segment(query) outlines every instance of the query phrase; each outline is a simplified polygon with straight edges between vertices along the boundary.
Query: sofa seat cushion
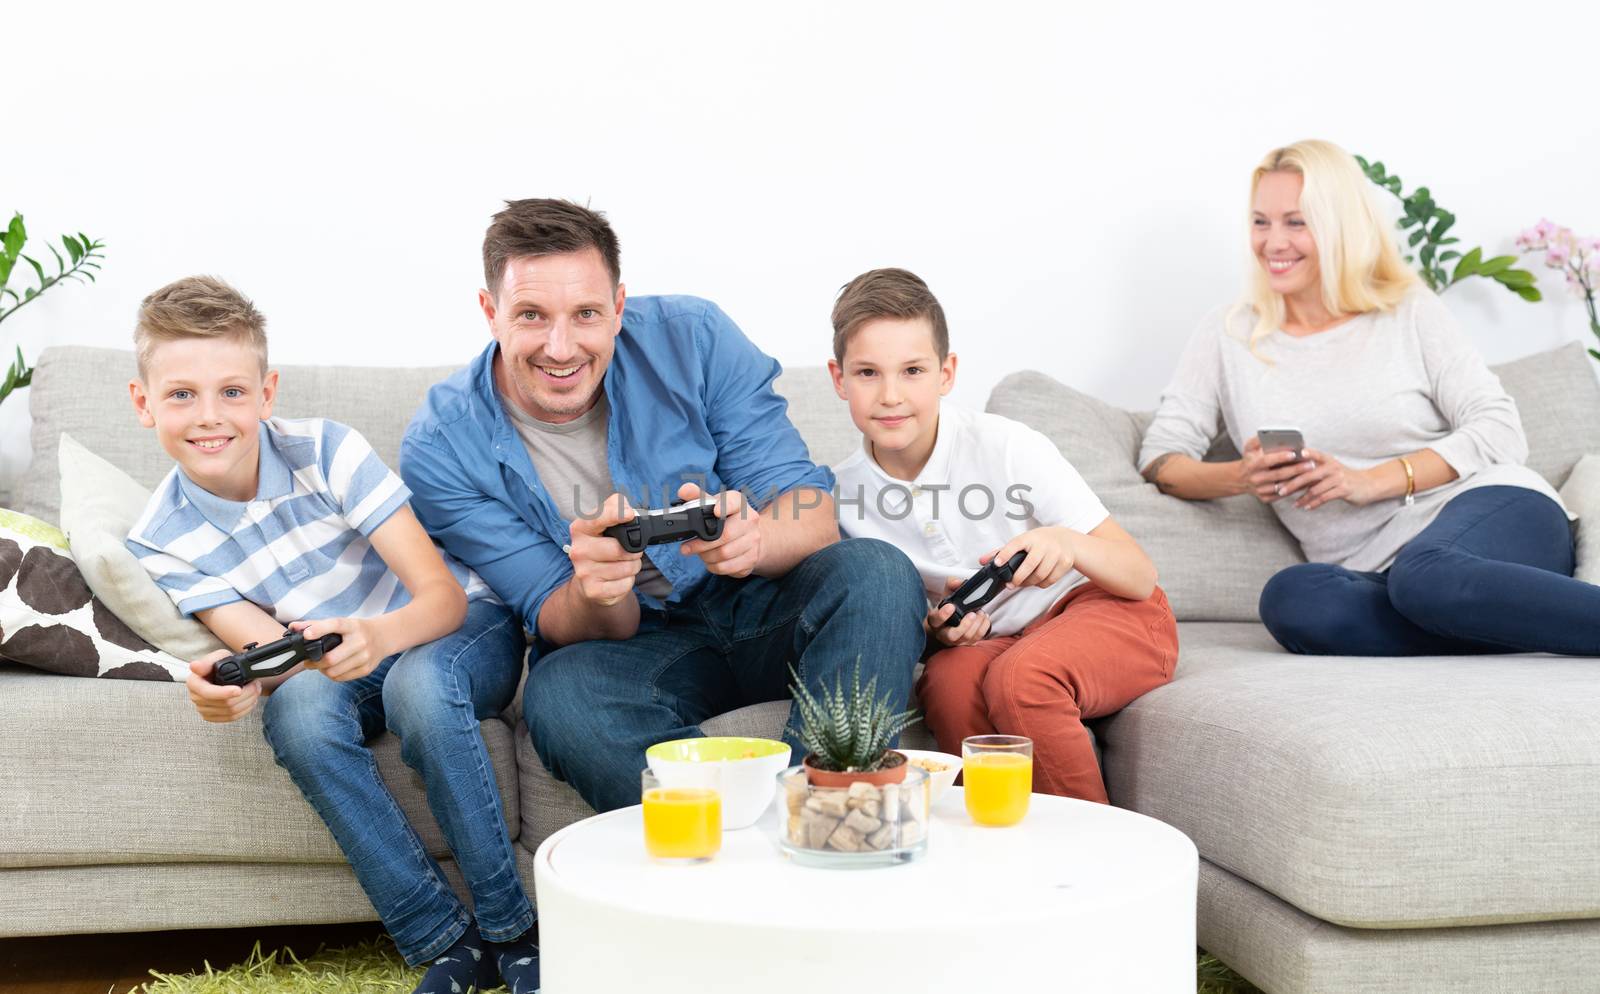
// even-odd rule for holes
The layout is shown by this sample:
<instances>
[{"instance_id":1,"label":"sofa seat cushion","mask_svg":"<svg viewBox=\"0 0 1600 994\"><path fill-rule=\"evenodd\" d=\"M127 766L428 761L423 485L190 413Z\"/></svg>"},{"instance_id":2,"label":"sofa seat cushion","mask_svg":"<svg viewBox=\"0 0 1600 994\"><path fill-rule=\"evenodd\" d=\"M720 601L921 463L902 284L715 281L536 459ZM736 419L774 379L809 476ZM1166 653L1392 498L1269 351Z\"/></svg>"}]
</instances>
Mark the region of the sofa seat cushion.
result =
<instances>
[{"instance_id":1,"label":"sofa seat cushion","mask_svg":"<svg viewBox=\"0 0 1600 994\"><path fill-rule=\"evenodd\" d=\"M1280 649L1260 624L1182 623L1176 679L1133 703L1105 726L1107 783L1114 802L1168 822L1189 834L1205 859L1318 918L1354 928L1405 928L1600 917L1600 660L1525 654L1469 657L1365 658L1295 656Z\"/></svg>"},{"instance_id":2,"label":"sofa seat cushion","mask_svg":"<svg viewBox=\"0 0 1600 994\"><path fill-rule=\"evenodd\" d=\"M208 724L195 713L182 684L77 679L0 665L0 859L1 867L193 862L288 863L345 863L329 831L274 759L262 733L259 708L233 724ZM431 855L446 856L449 852L428 808L420 777L402 763L396 736L384 734L371 743L382 775ZM504 815L513 839L520 824L511 728L500 720L480 723L497 780Z\"/></svg>"}]
</instances>

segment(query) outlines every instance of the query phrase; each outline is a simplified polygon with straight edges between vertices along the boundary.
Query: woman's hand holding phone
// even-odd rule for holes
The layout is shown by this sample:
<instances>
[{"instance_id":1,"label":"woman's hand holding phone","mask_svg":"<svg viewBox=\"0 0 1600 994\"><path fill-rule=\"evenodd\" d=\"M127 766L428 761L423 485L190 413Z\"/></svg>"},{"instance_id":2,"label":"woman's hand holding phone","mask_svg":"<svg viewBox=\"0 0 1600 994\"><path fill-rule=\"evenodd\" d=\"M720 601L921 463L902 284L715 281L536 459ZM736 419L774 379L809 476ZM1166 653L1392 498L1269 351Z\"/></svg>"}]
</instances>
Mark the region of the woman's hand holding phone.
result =
<instances>
[{"instance_id":1,"label":"woman's hand holding phone","mask_svg":"<svg viewBox=\"0 0 1600 994\"><path fill-rule=\"evenodd\" d=\"M1284 497L1292 496L1296 491L1290 487L1290 482L1315 469L1316 463L1309 449L1299 452L1289 448L1265 450L1259 436L1253 436L1246 441L1240 465L1240 473L1246 490L1263 503L1271 504Z\"/></svg>"}]
</instances>

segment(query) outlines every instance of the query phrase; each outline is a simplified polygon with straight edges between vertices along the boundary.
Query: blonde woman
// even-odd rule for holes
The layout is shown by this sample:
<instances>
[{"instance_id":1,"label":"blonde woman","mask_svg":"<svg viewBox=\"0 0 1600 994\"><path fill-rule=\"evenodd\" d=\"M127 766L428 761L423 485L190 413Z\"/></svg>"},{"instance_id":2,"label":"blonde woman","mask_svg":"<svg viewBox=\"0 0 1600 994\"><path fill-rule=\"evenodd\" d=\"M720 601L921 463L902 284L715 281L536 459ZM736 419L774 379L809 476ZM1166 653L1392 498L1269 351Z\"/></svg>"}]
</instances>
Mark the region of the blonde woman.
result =
<instances>
[{"instance_id":1,"label":"blonde woman","mask_svg":"<svg viewBox=\"0 0 1600 994\"><path fill-rule=\"evenodd\" d=\"M1247 300L1208 316L1187 346L1138 457L1144 476L1172 495L1199 500L1248 493L1270 506L1302 546L1309 563L1282 570L1269 581L1260 598L1261 620L1287 650L1310 654L1401 655L1523 651L1600 655L1600 588L1571 579L1575 555L1568 515L1546 480L1522 465L1527 446L1515 405L1440 302L1402 262L1356 161L1331 142L1305 141L1270 152L1253 175L1250 206L1251 246L1256 263ZM1302 451L1263 451L1256 434L1264 427L1299 427L1306 443ZM1200 461L1221 430L1244 455L1232 463Z\"/></svg>"}]
</instances>

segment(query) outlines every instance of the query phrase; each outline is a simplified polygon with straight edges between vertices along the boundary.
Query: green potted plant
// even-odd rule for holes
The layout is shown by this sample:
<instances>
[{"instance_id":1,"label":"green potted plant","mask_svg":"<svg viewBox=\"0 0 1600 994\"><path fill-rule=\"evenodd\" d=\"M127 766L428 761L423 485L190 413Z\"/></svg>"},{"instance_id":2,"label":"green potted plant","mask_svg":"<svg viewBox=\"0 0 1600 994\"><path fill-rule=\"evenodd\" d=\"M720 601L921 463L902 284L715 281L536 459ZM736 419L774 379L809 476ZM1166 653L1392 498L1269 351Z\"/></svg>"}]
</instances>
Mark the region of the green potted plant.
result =
<instances>
[{"instance_id":1,"label":"green potted plant","mask_svg":"<svg viewBox=\"0 0 1600 994\"><path fill-rule=\"evenodd\" d=\"M780 824L779 848L799 862L824 866L886 865L914 859L926 850L930 797L927 774L888 745L897 734L920 718L914 710L895 712L889 691L878 697L876 676L862 686L859 657L847 690L841 673L830 691L825 684L819 697L809 693L795 673L791 692L800 716L799 738L807 753L800 765L779 774L785 817Z\"/></svg>"},{"instance_id":2,"label":"green potted plant","mask_svg":"<svg viewBox=\"0 0 1600 994\"><path fill-rule=\"evenodd\" d=\"M46 247L54 257L57 268L56 275L46 276L45 269L36 259L21 252L28 238L22 214L15 213L6 229L0 233L0 322L4 320L57 284L68 280L93 282L103 256L104 244L83 234L61 236L61 240L70 260L70 264L49 242ZM9 370L0 379L0 403L14 390L29 386L33 369L28 365L19 346ZM39 286L24 288L21 294L8 284L18 261L26 262L33 270L38 280Z\"/></svg>"},{"instance_id":3,"label":"green potted plant","mask_svg":"<svg viewBox=\"0 0 1600 994\"><path fill-rule=\"evenodd\" d=\"M1407 233L1407 248L1417 255L1405 254L1406 262L1418 264L1418 273L1430 289L1439 295L1469 277L1482 277L1496 282L1524 300L1535 302L1542 298L1533 273L1514 267L1518 259L1514 254L1484 259L1482 247L1475 247L1464 251L1449 247L1460 243L1458 238L1449 234L1457 216L1438 205L1427 186L1405 195L1401 178L1388 172L1383 162L1370 162L1358 154L1355 159L1371 182L1400 199L1403 213L1395 225ZM1454 259L1453 269L1446 265Z\"/></svg>"},{"instance_id":4,"label":"green potted plant","mask_svg":"<svg viewBox=\"0 0 1600 994\"><path fill-rule=\"evenodd\" d=\"M890 703L890 691L877 697L877 676L873 676L863 688L858 656L848 691L840 674L831 692L824 685L820 699L809 692L791 666L791 692L801 720L798 736L807 753L802 762L810 784L825 787L846 787L858 781L879 785L904 781L908 758L888 746L899 733L921 718L914 709L896 712Z\"/></svg>"}]
</instances>

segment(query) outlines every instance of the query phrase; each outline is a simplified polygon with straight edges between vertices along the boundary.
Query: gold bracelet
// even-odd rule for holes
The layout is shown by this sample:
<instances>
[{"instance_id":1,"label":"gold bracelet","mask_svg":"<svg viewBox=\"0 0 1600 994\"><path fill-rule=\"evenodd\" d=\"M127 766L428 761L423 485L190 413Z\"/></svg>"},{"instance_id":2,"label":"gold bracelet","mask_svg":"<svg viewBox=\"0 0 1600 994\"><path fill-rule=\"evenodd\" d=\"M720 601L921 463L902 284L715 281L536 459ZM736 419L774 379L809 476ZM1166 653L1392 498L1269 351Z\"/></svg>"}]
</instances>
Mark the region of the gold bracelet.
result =
<instances>
[{"instance_id":1,"label":"gold bracelet","mask_svg":"<svg viewBox=\"0 0 1600 994\"><path fill-rule=\"evenodd\" d=\"M1397 457L1402 464L1406 474L1406 490L1404 496L1404 504L1409 507L1415 504L1415 478L1412 465L1405 456Z\"/></svg>"}]
</instances>

